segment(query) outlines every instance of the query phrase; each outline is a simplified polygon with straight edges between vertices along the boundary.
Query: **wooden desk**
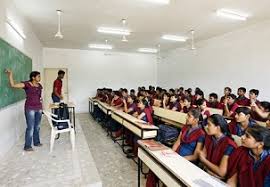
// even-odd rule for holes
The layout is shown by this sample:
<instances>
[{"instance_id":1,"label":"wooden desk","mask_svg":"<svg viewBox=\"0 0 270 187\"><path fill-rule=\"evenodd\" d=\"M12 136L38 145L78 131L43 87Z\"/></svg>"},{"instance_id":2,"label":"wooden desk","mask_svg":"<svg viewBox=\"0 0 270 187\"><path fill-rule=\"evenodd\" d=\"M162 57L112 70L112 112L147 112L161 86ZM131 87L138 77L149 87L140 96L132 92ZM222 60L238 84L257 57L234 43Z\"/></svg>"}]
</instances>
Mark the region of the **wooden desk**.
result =
<instances>
[{"instance_id":1,"label":"wooden desk","mask_svg":"<svg viewBox=\"0 0 270 187\"><path fill-rule=\"evenodd\" d=\"M162 120L163 121L170 124L175 126L178 127L183 127L183 123L184 125L186 122L186 118L187 114L180 112L170 110L158 107L153 106L154 114L156 116Z\"/></svg>"},{"instance_id":2,"label":"wooden desk","mask_svg":"<svg viewBox=\"0 0 270 187\"><path fill-rule=\"evenodd\" d=\"M100 109L107 115L111 115L111 111L116 110L115 108L106 103L99 101L97 101L97 104Z\"/></svg>"},{"instance_id":3,"label":"wooden desk","mask_svg":"<svg viewBox=\"0 0 270 187\"><path fill-rule=\"evenodd\" d=\"M207 111L208 109L211 115L213 114L216 114L223 115L223 110L221 109L213 108L207 107Z\"/></svg>"},{"instance_id":4,"label":"wooden desk","mask_svg":"<svg viewBox=\"0 0 270 187\"><path fill-rule=\"evenodd\" d=\"M165 185L169 187L177 187L181 186L196 187L224 187L228 185L218 179L213 177L190 162L185 159L175 152L173 152L169 147L167 150L159 151L152 151L147 148L140 139L138 142L139 146L138 151L138 186L140 187L140 173L142 162L146 164ZM166 156L165 153L169 153Z\"/></svg>"},{"instance_id":5,"label":"wooden desk","mask_svg":"<svg viewBox=\"0 0 270 187\"><path fill-rule=\"evenodd\" d=\"M140 138L143 139L155 138L157 135L158 127L157 127L153 125L147 124L143 121L136 118L122 111L118 110L113 110L115 111L112 111L111 117L116 121L135 134Z\"/></svg>"},{"instance_id":6,"label":"wooden desk","mask_svg":"<svg viewBox=\"0 0 270 187\"><path fill-rule=\"evenodd\" d=\"M94 106L98 104L96 99L94 99L90 97L89 98L89 113L93 113L94 111Z\"/></svg>"},{"instance_id":7,"label":"wooden desk","mask_svg":"<svg viewBox=\"0 0 270 187\"><path fill-rule=\"evenodd\" d=\"M76 127L75 120L75 104L72 102L69 102L64 104L67 104L68 109L71 109L72 110L71 114L72 112L72 118L70 118L71 123L73 123L74 129L75 131L75 125ZM57 109L59 108L59 104L58 104L53 103L49 105L49 108L52 110Z\"/></svg>"}]
</instances>

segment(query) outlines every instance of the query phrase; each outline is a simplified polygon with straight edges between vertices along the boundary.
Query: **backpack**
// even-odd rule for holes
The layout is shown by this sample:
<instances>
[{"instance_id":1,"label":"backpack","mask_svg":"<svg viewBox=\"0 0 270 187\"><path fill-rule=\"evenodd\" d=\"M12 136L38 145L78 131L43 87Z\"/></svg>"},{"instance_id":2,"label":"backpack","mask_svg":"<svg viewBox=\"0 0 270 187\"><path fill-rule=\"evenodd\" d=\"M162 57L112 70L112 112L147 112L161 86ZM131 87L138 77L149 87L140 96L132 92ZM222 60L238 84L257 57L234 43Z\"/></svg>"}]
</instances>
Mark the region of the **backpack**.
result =
<instances>
[{"instance_id":1,"label":"backpack","mask_svg":"<svg viewBox=\"0 0 270 187\"><path fill-rule=\"evenodd\" d=\"M177 139L179 135L179 132L177 128L166 125L159 125L158 135L157 137L157 141L160 141L161 143L165 143L165 144L171 141L173 141Z\"/></svg>"},{"instance_id":2,"label":"backpack","mask_svg":"<svg viewBox=\"0 0 270 187\"><path fill-rule=\"evenodd\" d=\"M69 112L67 104L63 103L60 103L58 109L55 109L54 114L58 115L56 116L58 117L54 117L54 119L59 120L66 120L68 119L69 121ZM54 126L56 126L58 130L60 130L68 128L68 123L66 122L53 122Z\"/></svg>"}]
</instances>

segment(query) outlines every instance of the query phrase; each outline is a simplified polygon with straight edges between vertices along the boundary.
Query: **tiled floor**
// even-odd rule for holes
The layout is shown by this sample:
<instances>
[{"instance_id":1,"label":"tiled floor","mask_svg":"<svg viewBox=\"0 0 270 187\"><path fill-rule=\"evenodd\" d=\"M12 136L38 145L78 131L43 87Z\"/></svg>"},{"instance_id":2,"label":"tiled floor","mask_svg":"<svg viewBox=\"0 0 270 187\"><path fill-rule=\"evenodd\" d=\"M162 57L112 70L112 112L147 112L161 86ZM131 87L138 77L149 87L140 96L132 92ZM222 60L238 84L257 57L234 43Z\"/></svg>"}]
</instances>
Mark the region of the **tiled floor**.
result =
<instances>
[{"instance_id":1,"label":"tiled floor","mask_svg":"<svg viewBox=\"0 0 270 187\"><path fill-rule=\"evenodd\" d=\"M122 151L118 144L113 142L110 138L106 136L105 130L101 128L101 126L90 117L89 114L80 114L79 117L81 125L86 137L89 147L97 168L99 172L104 187L133 187L138 186L137 181L137 165L131 159L127 159L125 155ZM140 181L142 181L141 186L145 186L145 180L143 176Z\"/></svg>"},{"instance_id":2,"label":"tiled floor","mask_svg":"<svg viewBox=\"0 0 270 187\"><path fill-rule=\"evenodd\" d=\"M59 140L56 140L54 150L52 154L49 154L49 149L50 129L44 117L43 119L41 129L41 139L43 146L38 148L34 147L35 151L33 152L25 152L22 150L24 141L23 136L15 146L0 163L0 186L19 186L17 187L26 186L42 187L63 186L73 187L76 186L85 186L98 187L102 186L100 178L93 159L87 144L86 139L80 125L80 120L77 119L76 128L76 150L72 153L69 135L68 133L62 134Z\"/></svg>"},{"instance_id":3,"label":"tiled floor","mask_svg":"<svg viewBox=\"0 0 270 187\"><path fill-rule=\"evenodd\" d=\"M98 187L102 186L109 187L133 187L137 186L137 165L131 160L126 158L119 146L106 136L106 132L87 114L78 114L76 126L76 151L72 153L68 134L61 135L60 139L56 141L53 153L49 155L49 147L50 129L44 117L42 124L41 138L44 147L35 148L35 152L27 153L22 150L24 141L23 136L19 141L0 163L0 186L28 186L41 187L62 186L66 187L83 186ZM142 180L141 186L144 186L145 180L142 176Z\"/></svg>"}]
</instances>

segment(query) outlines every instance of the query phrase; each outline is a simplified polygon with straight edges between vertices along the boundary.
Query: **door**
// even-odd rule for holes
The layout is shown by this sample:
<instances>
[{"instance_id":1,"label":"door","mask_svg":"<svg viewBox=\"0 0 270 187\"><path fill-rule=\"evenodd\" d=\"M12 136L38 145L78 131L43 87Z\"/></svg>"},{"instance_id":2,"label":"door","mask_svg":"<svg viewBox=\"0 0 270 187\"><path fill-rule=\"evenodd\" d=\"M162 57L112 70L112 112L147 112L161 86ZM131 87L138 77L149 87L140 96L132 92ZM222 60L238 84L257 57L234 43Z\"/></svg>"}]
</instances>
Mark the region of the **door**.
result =
<instances>
[{"instance_id":1,"label":"door","mask_svg":"<svg viewBox=\"0 0 270 187\"><path fill-rule=\"evenodd\" d=\"M44 94L43 103L43 107L45 110L48 109L50 103L52 103L52 100L51 95L53 91L53 83L56 79L58 75L58 71L61 70L65 71L65 75L62 81L63 81L62 94L64 98L64 102L66 103L69 101L68 96L68 69L66 68L45 68L44 71Z\"/></svg>"}]
</instances>

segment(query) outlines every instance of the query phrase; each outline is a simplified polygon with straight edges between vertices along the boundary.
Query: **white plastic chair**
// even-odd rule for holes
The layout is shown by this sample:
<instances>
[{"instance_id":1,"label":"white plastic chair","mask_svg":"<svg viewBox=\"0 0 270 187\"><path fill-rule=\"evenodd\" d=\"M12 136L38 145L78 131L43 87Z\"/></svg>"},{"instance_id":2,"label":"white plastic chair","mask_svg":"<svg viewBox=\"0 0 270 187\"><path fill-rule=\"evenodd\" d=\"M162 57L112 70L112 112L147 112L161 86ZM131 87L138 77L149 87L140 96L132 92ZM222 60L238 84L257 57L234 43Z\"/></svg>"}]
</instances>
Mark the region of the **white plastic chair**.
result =
<instances>
[{"instance_id":1,"label":"white plastic chair","mask_svg":"<svg viewBox=\"0 0 270 187\"><path fill-rule=\"evenodd\" d=\"M56 117L58 116L47 111L43 111L43 112L46 116L51 127L51 131L50 148L50 154L53 150L54 144L56 135L59 134L67 132L70 132L70 138L72 147L72 151L76 150L75 149L75 132L73 127L72 126L70 122L70 120L57 120L52 117ZM68 124L68 128L60 130L58 130L56 126L54 126L52 121L57 122L67 122Z\"/></svg>"}]
</instances>

